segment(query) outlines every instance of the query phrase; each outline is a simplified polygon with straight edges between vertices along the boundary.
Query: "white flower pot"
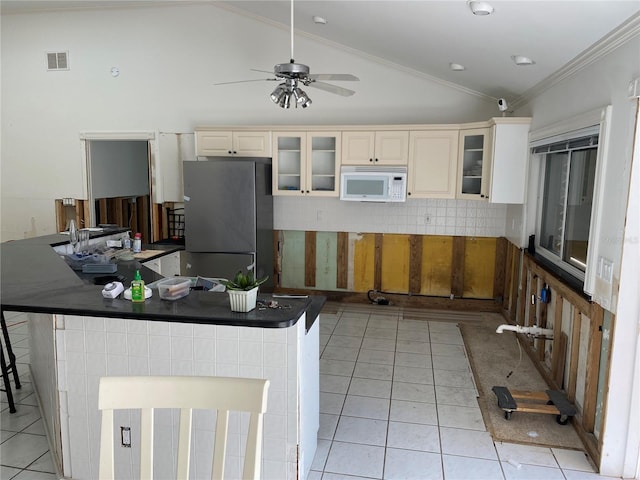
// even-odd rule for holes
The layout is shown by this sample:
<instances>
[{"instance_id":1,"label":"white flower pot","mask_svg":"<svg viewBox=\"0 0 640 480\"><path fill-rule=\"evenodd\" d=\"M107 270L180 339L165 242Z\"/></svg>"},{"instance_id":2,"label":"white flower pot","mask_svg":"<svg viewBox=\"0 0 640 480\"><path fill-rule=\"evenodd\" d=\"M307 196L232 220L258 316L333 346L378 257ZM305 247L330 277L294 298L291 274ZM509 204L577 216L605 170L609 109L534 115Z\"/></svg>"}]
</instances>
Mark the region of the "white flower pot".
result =
<instances>
[{"instance_id":1,"label":"white flower pot","mask_svg":"<svg viewBox=\"0 0 640 480\"><path fill-rule=\"evenodd\" d=\"M231 310L237 312L248 312L252 310L256 307L257 295L259 287L256 287L248 291L238 290L227 290L229 297Z\"/></svg>"}]
</instances>

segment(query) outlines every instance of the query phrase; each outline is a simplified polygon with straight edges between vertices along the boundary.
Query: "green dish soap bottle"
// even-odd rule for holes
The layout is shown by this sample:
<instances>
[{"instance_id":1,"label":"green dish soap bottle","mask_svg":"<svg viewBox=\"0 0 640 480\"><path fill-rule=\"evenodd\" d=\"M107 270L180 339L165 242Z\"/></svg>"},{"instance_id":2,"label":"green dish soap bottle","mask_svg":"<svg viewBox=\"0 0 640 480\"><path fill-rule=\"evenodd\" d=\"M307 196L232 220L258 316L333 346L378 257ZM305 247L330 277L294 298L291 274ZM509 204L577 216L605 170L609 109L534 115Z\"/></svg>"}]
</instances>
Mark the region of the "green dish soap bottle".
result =
<instances>
[{"instance_id":1,"label":"green dish soap bottle","mask_svg":"<svg viewBox=\"0 0 640 480\"><path fill-rule=\"evenodd\" d=\"M136 275L135 273L134 279L131 283L131 302L145 302L145 291L144 282L141 277L139 270L136 270Z\"/></svg>"}]
</instances>

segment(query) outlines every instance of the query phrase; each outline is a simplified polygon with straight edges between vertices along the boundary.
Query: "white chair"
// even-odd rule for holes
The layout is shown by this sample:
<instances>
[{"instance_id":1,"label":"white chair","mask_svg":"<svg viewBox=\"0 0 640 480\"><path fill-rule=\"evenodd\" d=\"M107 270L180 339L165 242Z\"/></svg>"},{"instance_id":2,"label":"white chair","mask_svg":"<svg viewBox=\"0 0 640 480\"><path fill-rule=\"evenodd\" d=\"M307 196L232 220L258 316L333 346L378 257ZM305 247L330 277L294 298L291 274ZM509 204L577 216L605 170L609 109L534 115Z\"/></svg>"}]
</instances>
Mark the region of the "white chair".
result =
<instances>
[{"instance_id":1,"label":"white chair","mask_svg":"<svg viewBox=\"0 0 640 480\"><path fill-rule=\"evenodd\" d=\"M99 408L102 412L99 479L114 480L114 436L113 411L121 409L141 409L140 444L141 458L139 479L153 479L153 442L154 408L175 408L180 410L177 463L177 480L189 479L189 462L191 445L192 409L217 410L212 479L219 480L223 478L229 411L251 412L243 471L243 479L259 480L260 474L263 414L266 410L269 381L260 379L221 377L161 376L133 376L129 377L104 377L100 379L99 394Z\"/></svg>"}]
</instances>

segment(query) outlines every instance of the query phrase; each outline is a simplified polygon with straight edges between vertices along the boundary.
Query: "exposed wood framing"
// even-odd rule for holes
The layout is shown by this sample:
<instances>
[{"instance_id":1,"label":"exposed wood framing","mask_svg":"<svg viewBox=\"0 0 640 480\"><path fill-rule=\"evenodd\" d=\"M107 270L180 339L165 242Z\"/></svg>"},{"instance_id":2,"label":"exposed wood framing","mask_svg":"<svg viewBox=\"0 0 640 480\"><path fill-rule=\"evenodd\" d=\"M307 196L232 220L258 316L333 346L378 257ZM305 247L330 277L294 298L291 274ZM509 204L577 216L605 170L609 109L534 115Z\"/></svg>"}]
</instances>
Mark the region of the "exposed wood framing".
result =
<instances>
[{"instance_id":1,"label":"exposed wood framing","mask_svg":"<svg viewBox=\"0 0 640 480\"><path fill-rule=\"evenodd\" d=\"M553 325L554 337L552 347L551 376L556 383L555 389L562 389L564 378L564 366L566 351L566 345L567 337L562 331L562 325L563 297L559 295L553 295L552 303L554 301L554 327ZM565 341L564 349L562 349L561 342Z\"/></svg>"},{"instance_id":2,"label":"exposed wood framing","mask_svg":"<svg viewBox=\"0 0 640 480\"><path fill-rule=\"evenodd\" d=\"M602 342L602 327L604 312L601 306L591 302L580 292L574 290L534 261L530 255L525 253L523 259L523 268L520 279L521 290L529 293L538 288L538 282L548 284L552 291L552 303L546 307L554 309L554 337L551 353L551 369L547 368L538 350L525 343L525 350L549 385L553 388L560 389L565 385L568 399L575 403L578 381L584 381L583 388L584 393L582 410L571 420L588 453L597 465L600 461L601 441L594 436L599 380L600 362L609 360L600 358ZM571 305L570 340L562 330L562 322L565 302ZM530 320L530 312L536 308L527 301L518 310L517 321ZM588 334L586 354L580 355L580 345L584 340L581 325L587 319L591 322ZM585 379L578 378L578 365L585 361ZM604 375L608 378L609 368ZM614 328L613 318L611 328Z\"/></svg>"},{"instance_id":3,"label":"exposed wood framing","mask_svg":"<svg viewBox=\"0 0 640 480\"><path fill-rule=\"evenodd\" d=\"M602 339L602 325L604 313L602 308L596 308L594 307L590 316L590 328L587 355L587 359L585 386L585 395L583 409L584 427L587 432L593 432L595 423L596 405L600 364L600 358Z\"/></svg>"},{"instance_id":4,"label":"exposed wood framing","mask_svg":"<svg viewBox=\"0 0 640 480\"><path fill-rule=\"evenodd\" d=\"M383 235L378 233L379 234L375 234L374 259L374 290L381 290L382 286L382 255Z\"/></svg>"},{"instance_id":5,"label":"exposed wood framing","mask_svg":"<svg viewBox=\"0 0 640 480\"><path fill-rule=\"evenodd\" d=\"M337 288L346 289L348 288L349 254L348 247L349 249L349 236L347 232L337 232L337 255L336 286Z\"/></svg>"},{"instance_id":6,"label":"exposed wood framing","mask_svg":"<svg viewBox=\"0 0 640 480\"><path fill-rule=\"evenodd\" d=\"M497 239L496 244L496 248L494 276L493 298L503 300L505 293L508 289L506 283L507 250L507 240L502 237Z\"/></svg>"},{"instance_id":7,"label":"exposed wood framing","mask_svg":"<svg viewBox=\"0 0 640 480\"><path fill-rule=\"evenodd\" d=\"M58 232L65 231L71 218L75 220L77 228L85 228L90 226L88 221L89 217L88 201L79 199L74 199L76 205L72 206L65 206L62 199L56 199L55 202L56 227Z\"/></svg>"},{"instance_id":8,"label":"exposed wood framing","mask_svg":"<svg viewBox=\"0 0 640 480\"><path fill-rule=\"evenodd\" d=\"M571 337L569 368L569 381L567 389L567 398L574 403L575 399L579 353L580 333L582 317L580 310L574 307L573 310L571 331L572 339Z\"/></svg>"},{"instance_id":9,"label":"exposed wood framing","mask_svg":"<svg viewBox=\"0 0 640 480\"><path fill-rule=\"evenodd\" d=\"M316 284L316 240L317 236L315 231L307 231L305 234L305 286L310 287L314 287Z\"/></svg>"},{"instance_id":10,"label":"exposed wood framing","mask_svg":"<svg viewBox=\"0 0 640 480\"><path fill-rule=\"evenodd\" d=\"M423 246L421 235L411 235L409 241L410 241L409 272L409 293L415 294L419 294L421 290L422 256Z\"/></svg>"},{"instance_id":11,"label":"exposed wood framing","mask_svg":"<svg viewBox=\"0 0 640 480\"><path fill-rule=\"evenodd\" d=\"M464 272L465 250L465 237L457 236L453 238L453 254L452 259L451 282L451 293L456 297L462 297L464 289Z\"/></svg>"}]
</instances>

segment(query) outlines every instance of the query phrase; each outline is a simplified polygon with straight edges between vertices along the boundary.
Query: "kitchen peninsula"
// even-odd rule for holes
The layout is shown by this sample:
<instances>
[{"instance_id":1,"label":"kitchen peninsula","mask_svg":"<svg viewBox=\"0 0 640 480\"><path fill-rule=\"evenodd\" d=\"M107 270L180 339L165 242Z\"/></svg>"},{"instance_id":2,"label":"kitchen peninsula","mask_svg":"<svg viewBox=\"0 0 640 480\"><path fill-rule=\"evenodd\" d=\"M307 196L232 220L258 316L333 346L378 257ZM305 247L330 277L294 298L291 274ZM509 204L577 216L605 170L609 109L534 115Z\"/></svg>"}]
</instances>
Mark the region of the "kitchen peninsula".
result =
<instances>
[{"instance_id":1,"label":"kitchen peninsula","mask_svg":"<svg viewBox=\"0 0 640 480\"><path fill-rule=\"evenodd\" d=\"M121 298L107 300L101 296L101 287L76 274L53 248L68 242L65 235L53 235L0 244L2 267L1 301L3 311L28 312L31 375L40 403L53 457L61 474L70 479L97 479L100 426L100 416L97 406L99 378L111 375L211 375L268 378L270 382L267 412L264 417L263 457L262 478L287 479L305 478L314 455L319 418L319 312L324 302L324 297L278 299L280 308L256 309L248 313L231 312L226 294L193 290L188 296L173 302L161 300L157 292L143 303L135 304ZM195 429L193 471L196 478L210 477L214 421L203 412L194 412ZM157 451L155 457L157 471L173 471L175 462L172 444L177 434L176 417L165 411L156 422ZM135 478L138 466L139 440L137 420L124 413L116 418L116 426L132 426L132 448L116 448L116 477ZM227 468L233 478L241 464L241 441L245 419L239 415L231 418ZM147 284L162 277L137 262L118 263L118 274L129 280L138 267ZM166 254L175 252L176 247L165 247Z\"/></svg>"}]
</instances>

